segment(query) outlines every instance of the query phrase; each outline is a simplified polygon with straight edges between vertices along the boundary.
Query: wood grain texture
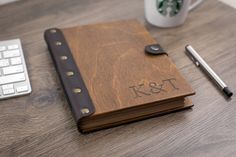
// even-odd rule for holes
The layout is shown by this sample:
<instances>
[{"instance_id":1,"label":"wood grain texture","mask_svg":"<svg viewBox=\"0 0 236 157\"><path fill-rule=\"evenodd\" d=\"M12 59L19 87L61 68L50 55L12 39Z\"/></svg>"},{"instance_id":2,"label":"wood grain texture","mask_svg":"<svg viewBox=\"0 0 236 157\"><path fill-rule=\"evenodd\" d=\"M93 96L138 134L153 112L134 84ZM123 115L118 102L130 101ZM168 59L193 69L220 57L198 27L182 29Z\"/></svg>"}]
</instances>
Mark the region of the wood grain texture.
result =
<instances>
[{"instance_id":1,"label":"wood grain texture","mask_svg":"<svg viewBox=\"0 0 236 157\"><path fill-rule=\"evenodd\" d=\"M144 28L135 20L126 20L121 21L82 26L64 29L63 32L67 40L76 63L79 68L94 104L96 109L95 115L119 110L140 105L148 104L169 99L174 99L188 95L193 94L193 91L190 86L186 81L179 73L174 64L170 60L167 55L153 56L155 55L148 55L144 53L144 48L146 45L155 44L156 42ZM143 93L135 93L133 88L138 89ZM155 87L156 94L149 91ZM165 92L156 89L161 87ZM156 84L149 87L150 82ZM158 85L163 84L162 87ZM139 86L141 84L144 86Z\"/></svg>"},{"instance_id":2,"label":"wood grain texture","mask_svg":"<svg viewBox=\"0 0 236 157\"><path fill-rule=\"evenodd\" d=\"M9 5L0 6L0 27L1 33L0 40L4 40L18 37L22 39L23 47L25 54L33 90L32 95L1 101L0 105L0 156L8 157L17 156L100 156L161 156L166 157L173 156L177 157L222 156L233 157L236 153L236 112L236 101L234 95L231 101L227 101L209 80L184 54L184 46L191 43L202 56L232 89L236 94L236 52L236 31L235 10L215 0L208 0L191 13L183 26L170 29L160 29L147 24L144 19L142 0L112 0L102 0L98 1L86 0L73 0L69 1L63 0L39 0L35 1L23 0ZM191 98L196 106L190 111L186 111L122 126L86 135L82 135L78 132L62 90L43 38L43 33L45 29L53 27L65 27L131 18L136 18L145 25L150 32L167 51L172 59L185 77L191 84L197 94Z\"/></svg>"}]
</instances>

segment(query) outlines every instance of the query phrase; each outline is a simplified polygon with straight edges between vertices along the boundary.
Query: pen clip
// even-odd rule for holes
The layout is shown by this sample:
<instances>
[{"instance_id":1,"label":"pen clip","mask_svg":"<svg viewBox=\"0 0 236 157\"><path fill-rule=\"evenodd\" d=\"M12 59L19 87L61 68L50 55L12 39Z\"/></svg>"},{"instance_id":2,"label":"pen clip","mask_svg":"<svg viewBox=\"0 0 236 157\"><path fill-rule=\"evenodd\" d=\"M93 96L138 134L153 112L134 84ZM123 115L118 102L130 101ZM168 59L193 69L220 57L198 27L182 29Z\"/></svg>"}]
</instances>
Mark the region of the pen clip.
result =
<instances>
[{"instance_id":1,"label":"pen clip","mask_svg":"<svg viewBox=\"0 0 236 157\"><path fill-rule=\"evenodd\" d=\"M186 47L186 53L188 57L192 60L197 67L201 66L200 65L199 63L191 53Z\"/></svg>"},{"instance_id":2,"label":"pen clip","mask_svg":"<svg viewBox=\"0 0 236 157\"><path fill-rule=\"evenodd\" d=\"M194 63L198 68L200 65L198 61L192 56L190 56L190 58Z\"/></svg>"}]
</instances>

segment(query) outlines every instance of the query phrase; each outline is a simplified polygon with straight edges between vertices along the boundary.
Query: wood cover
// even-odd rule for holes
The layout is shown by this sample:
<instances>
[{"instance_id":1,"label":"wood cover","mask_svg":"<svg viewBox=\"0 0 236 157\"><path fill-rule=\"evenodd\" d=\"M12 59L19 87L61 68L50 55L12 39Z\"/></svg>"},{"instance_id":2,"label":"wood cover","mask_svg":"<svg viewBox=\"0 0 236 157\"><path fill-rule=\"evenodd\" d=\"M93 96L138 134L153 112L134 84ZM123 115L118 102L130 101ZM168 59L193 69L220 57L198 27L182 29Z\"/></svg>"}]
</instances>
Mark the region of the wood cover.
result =
<instances>
[{"instance_id":1,"label":"wood cover","mask_svg":"<svg viewBox=\"0 0 236 157\"><path fill-rule=\"evenodd\" d=\"M181 75L169 57L165 54L159 55L149 55L144 52L144 48L146 45L158 43L151 36L144 27L135 20L128 20L126 21L122 21L99 24L81 26L69 28L61 29L74 59L75 63L81 74L95 108L95 112L90 116L83 118L83 122L87 122L94 117L99 116L111 115L114 120L115 118L112 114L120 111L129 110L130 112L140 107L144 107L152 104L159 105L157 104L165 105L165 102L181 101L178 106L184 107L184 97L195 94L190 86ZM191 103L185 106L189 107ZM149 114L147 111L145 114ZM138 114L136 117L140 117Z\"/></svg>"}]
</instances>

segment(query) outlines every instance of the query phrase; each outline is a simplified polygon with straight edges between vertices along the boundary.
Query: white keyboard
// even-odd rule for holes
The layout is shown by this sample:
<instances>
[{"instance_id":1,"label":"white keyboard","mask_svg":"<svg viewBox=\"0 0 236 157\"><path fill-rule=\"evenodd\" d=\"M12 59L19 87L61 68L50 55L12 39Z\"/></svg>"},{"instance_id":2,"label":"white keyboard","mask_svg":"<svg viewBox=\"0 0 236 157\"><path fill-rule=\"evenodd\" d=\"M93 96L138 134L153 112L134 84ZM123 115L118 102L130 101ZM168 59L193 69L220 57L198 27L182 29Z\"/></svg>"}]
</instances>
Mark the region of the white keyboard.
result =
<instances>
[{"instance_id":1,"label":"white keyboard","mask_svg":"<svg viewBox=\"0 0 236 157\"><path fill-rule=\"evenodd\" d=\"M20 39L13 39L15 40L0 41L0 99L3 99L18 96L27 94L31 93L31 87L30 83L23 53L21 45Z\"/></svg>"}]
</instances>

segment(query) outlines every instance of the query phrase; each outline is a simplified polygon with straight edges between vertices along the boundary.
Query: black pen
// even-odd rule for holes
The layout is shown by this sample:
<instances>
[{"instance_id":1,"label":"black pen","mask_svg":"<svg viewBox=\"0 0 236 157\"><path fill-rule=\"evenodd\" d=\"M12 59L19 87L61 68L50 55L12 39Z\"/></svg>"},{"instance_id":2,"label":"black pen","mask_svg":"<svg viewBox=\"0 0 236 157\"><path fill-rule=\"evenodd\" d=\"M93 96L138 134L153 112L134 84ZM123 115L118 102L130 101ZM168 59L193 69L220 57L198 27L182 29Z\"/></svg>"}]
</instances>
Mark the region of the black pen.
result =
<instances>
[{"instance_id":1,"label":"black pen","mask_svg":"<svg viewBox=\"0 0 236 157\"><path fill-rule=\"evenodd\" d=\"M197 66L203 69L206 73L217 85L220 89L226 96L231 97L233 94L225 83L220 78L211 68L202 58L193 48L191 45L187 45L185 48L188 55L196 65Z\"/></svg>"}]
</instances>

